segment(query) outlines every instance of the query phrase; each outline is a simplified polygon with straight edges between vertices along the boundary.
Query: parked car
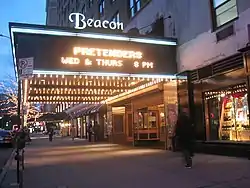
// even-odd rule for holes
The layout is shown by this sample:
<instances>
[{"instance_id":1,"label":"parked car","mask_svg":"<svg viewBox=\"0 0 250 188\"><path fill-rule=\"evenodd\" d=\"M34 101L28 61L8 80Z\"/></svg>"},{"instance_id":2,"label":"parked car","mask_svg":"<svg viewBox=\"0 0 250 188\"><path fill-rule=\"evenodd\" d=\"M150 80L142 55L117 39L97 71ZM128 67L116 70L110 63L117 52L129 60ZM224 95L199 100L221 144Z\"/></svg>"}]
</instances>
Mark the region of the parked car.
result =
<instances>
[{"instance_id":1,"label":"parked car","mask_svg":"<svg viewBox=\"0 0 250 188\"><path fill-rule=\"evenodd\" d=\"M7 145L12 146L12 142L13 144L12 140L13 138L12 131L1 129L0 130L0 145Z\"/></svg>"}]
</instances>

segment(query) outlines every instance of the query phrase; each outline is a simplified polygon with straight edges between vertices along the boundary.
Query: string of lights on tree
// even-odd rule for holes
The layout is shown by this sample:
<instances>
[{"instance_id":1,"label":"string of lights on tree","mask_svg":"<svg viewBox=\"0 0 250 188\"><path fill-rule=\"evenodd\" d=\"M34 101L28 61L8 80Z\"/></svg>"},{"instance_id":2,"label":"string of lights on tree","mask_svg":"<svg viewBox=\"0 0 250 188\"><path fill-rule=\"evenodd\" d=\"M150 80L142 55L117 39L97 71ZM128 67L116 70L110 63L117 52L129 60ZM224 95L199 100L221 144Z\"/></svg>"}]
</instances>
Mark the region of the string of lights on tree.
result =
<instances>
[{"instance_id":1,"label":"string of lights on tree","mask_svg":"<svg viewBox=\"0 0 250 188\"><path fill-rule=\"evenodd\" d=\"M17 115L18 103L18 94L17 83L14 78L9 77L1 82L0 83L0 91L2 95L1 99L0 100L0 105L1 111L4 115L11 116L15 116ZM27 110L28 114L27 115L28 119L33 118L38 118L39 116L39 109L34 105L29 105Z\"/></svg>"}]
</instances>

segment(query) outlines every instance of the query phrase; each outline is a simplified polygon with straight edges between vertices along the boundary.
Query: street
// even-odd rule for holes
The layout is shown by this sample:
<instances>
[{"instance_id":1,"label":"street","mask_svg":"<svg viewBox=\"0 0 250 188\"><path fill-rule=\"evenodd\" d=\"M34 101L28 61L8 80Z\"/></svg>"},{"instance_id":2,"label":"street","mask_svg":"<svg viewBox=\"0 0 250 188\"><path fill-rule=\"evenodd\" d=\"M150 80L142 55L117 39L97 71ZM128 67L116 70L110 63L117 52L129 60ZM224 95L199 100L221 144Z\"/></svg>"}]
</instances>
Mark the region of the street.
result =
<instances>
[{"instance_id":1,"label":"street","mask_svg":"<svg viewBox=\"0 0 250 188\"><path fill-rule=\"evenodd\" d=\"M2 170L2 169L10 156L10 155L12 151L12 149L4 146L0 146L0 174Z\"/></svg>"},{"instance_id":2,"label":"street","mask_svg":"<svg viewBox=\"0 0 250 188\"><path fill-rule=\"evenodd\" d=\"M25 188L64 188L80 188L85 187L89 188L106 187L122 188L128 187L139 188L164 187L168 186L172 188L201 188L205 187L218 188L249 188L250 180L250 160L218 156L198 154L194 156L194 165L193 169L184 169L180 154L154 149L135 149L107 143L103 144L89 144L87 141L79 140L72 141L68 138L57 138L50 144L47 139L40 139L34 140L32 144L27 146L25 154L25 161L24 182ZM15 162L13 162L13 167L8 173L5 181L3 187L6 188L15 182Z\"/></svg>"}]
</instances>

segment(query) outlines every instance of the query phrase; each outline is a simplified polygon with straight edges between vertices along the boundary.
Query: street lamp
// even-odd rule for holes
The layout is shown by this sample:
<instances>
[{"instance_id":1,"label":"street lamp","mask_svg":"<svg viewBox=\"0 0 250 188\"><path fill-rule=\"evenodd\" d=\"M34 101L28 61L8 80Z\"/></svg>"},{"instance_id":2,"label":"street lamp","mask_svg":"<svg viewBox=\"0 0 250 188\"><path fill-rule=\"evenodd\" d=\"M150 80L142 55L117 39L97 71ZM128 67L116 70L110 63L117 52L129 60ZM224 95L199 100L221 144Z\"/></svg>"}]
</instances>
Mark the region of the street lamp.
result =
<instances>
[{"instance_id":1,"label":"street lamp","mask_svg":"<svg viewBox=\"0 0 250 188\"><path fill-rule=\"evenodd\" d=\"M10 37L2 34L0 34L0 37L6 38L10 39Z\"/></svg>"}]
</instances>

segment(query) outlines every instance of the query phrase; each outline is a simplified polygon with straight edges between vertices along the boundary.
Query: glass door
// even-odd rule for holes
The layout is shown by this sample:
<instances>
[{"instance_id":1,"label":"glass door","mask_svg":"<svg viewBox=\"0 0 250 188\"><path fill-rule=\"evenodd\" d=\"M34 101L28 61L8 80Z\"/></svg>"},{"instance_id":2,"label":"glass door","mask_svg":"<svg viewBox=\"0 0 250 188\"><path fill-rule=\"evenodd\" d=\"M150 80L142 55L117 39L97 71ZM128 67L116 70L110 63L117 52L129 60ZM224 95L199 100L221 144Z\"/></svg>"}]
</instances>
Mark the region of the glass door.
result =
<instances>
[{"instance_id":1,"label":"glass door","mask_svg":"<svg viewBox=\"0 0 250 188\"><path fill-rule=\"evenodd\" d=\"M216 98L212 98L207 101L208 103L209 120L209 124L210 140L217 140L219 139L219 135L220 119L220 101Z\"/></svg>"},{"instance_id":2,"label":"glass door","mask_svg":"<svg viewBox=\"0 0 250 188\"><path fill-rule=\"evenodd\" d=\"M160 128L159 115L159 111L157 110L153 110L155 111L149 111L148 114L149 114L148 117L148 125L149 135L149 139L159 139L160 137Z\"/></svg>"},{"instance_id":3,"label":"glass door","mask_svg":"<svg viewBox=\"0 0 250 188\"><path fill-rule=\"evenodd\" d=\"M140 110L142 111L138 111L138 121L137 134L138 132L137 138L140 140L152 140L159 139L159 111L157 110L148 110L144 111Z\"/></svg>"}]
</instances>

